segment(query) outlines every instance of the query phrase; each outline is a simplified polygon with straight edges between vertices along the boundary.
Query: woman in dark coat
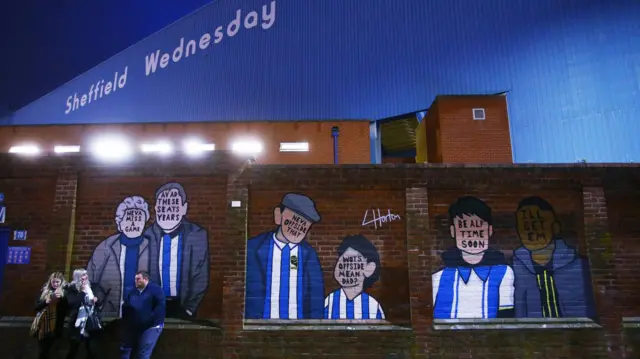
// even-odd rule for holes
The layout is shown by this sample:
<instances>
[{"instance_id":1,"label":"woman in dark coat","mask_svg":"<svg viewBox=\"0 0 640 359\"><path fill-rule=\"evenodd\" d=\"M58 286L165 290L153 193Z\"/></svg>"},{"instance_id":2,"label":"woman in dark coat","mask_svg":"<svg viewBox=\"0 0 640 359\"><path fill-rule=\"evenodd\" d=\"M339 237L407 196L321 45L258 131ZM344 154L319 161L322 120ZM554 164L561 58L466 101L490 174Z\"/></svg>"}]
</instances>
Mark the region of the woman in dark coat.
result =
<instances>
[{"instance_id":1,"label":"woman in dark coat","mask_svg":"<svg viewBox=\"0 0 640 359\"><path fill-rule=\"evenodd\" d=\"M66 286L65 290L65 294L68 304L69 324L70 340L69 351L66 357L68 359L74 359L79 349L80 345L84 343L87 353L87 358L91 359L96 357L97 351L95 347L96 342L95 333L89 334L85 329L86 316L80 316L79 314L85 311L80 308L92 308L97 301L97 297L95 297L91 288L86 270L82 269L76 269L73 274L73 281Z\"/></svg>"},{"instance_id":2,"label":"woman in dark coat","mask_svg":"<svg viewBox=\"0 0 640 359\"><path fill-rule=\"evenodd\" d=\"M63 289L66 284L63 273L59 272L54 272L49 277L47 281L44 285L36 303L35 309L37 313L41 313L36 337L38 340L38 358L43 359L47 359L55 341L60 338L63 332L64 324L68 306L67 299L64 295Z\"/></svg>"}]
</instances>

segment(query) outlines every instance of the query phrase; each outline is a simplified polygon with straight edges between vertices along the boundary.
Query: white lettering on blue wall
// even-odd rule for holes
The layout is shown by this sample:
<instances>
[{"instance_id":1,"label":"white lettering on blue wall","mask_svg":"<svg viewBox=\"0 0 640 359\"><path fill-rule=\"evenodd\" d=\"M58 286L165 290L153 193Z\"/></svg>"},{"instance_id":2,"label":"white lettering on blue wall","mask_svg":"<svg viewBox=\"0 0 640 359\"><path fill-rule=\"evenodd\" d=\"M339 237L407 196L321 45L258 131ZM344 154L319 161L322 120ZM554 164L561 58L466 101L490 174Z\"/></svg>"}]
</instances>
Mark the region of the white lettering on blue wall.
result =
<instances>
[{"instance_id":1,"label":"white lettering on blue wall","mask_svg":"<svg viewBox=\"0 0 640 359\"><path fill-rule=\"evenodd\" d=\"M262 6L261 23L257 11L251 11L243 17L241 8L237 10L235 19L230 22L226 27L222 26L217 27L213 33L213 39L211 33L206 33L202 34L199 40L192 39L185 42L185 38L181 38L178 46L171 52L161 53L159 49L145 57L145 74L148 76L156 72L158 68L163 69L167 67L171 62L176 63L182 59L194 55L198 49L205 50L211 45L212 38L214 44L218 44L222 42L225 35L230 38L236 35L244 25L244 29L250 29L260 25L262 29L266 30L272 27L276 18L276 2L275 0L270 3L269 8L266 4Z\"/></svg>"},{"instance_id":2,"label":"white lettering on blue wall","mask_svg":"<svg viewBox=\"0 0 640 359\"><path fill-rule=\"evenodd\" d=\"M272 0L269 4L262 5L261 14L257 11L252 11L244 15L241 9L236 10L234 19L225 26L219 26L211 33L207 32L201 35L199 39L192 39L186 40L183 36L179 41L179 45L172 51L166 53L159 49L145 56L145 75L149 76L159 70L168 67L170 63L177 63L182 59L195 55L197 51L206 49L213 45L220 44L225 37L231 38L237 35L242 28L249 29L259 27L265 30L269 29L274 25L276 18L276 0ZM95 83L90 85L88 92L77 92L69 96L66 101L65 114L69 114L82 108L124 87L127 83L128 65L123 72L115 72L113 78L99 80Z\"/></svg>"},{"instance_id":3,"label":"white lettering on blue wall","mask_svg":"<svg viewBox=\"0 0 640 359\"><path fill-rule=\"evenodd\" d=\"M126 84L127 81L128 65L122 73L115 72L113 78L109 80L102 79L91 85L87 93L75 93L67 98L66 105L65 114L68 114L81 108L106 96L113 92L123 88Z\"/></svg>"}]
</instances>

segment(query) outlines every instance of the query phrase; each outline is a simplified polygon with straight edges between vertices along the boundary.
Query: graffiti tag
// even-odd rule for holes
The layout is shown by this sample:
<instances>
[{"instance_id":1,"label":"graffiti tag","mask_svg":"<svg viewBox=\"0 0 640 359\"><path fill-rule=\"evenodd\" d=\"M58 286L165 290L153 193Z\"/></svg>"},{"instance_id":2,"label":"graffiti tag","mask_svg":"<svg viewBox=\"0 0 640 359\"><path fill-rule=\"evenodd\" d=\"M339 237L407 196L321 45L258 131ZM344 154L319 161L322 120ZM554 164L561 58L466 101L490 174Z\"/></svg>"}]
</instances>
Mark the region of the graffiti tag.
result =
<instances>
[{"instance_id":1,"label":"graffiti tag","mask_svg":"<svg viewBox=\"0 0 640 359\"><path fill-rule=\"evenodd\" d=\"M363 217L362 226L368 226L373 224L375 229L381 228L384 223L389 223L393 221L402 220L401 216L396 214L391 213L391 209L387 209L387 213L383 215L380 209L370 209L372 210L367 209Z\"/></svg>"}]
</instances>

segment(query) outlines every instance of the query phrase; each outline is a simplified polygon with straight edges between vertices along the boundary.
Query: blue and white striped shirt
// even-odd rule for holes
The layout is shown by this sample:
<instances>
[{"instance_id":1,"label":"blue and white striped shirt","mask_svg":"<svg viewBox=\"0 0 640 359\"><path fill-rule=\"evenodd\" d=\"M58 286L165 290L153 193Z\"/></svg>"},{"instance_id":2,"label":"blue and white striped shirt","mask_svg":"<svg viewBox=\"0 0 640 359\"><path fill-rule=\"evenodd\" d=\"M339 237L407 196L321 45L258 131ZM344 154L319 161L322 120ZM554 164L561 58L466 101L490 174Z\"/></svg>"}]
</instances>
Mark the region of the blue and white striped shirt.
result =
<instances>
[{"instance_id":1,"label":"blue and white striped shirt","mask_svg":"<svg viewBox=\"0 0 640 359\"><path fill-rule=\"evenodd\" d=\"M504 309L514 309L514 273L511 267L504 265L494 265L492 266L481 266L472 268L466 267L447 267L432 275L432 287L434 307L434 319L480 318L484 319L498 317L498 311Z\"/></svg>"},{"instance_id":2,"label":"blue and white striped shirt","mask_svg":"<svg viewBox=\"0 0 640 359\"><path fill-rule=\"evenodd\" d=\"M265 298L265 305L263 318L268 319L299 319L303 317L302 312L302 277L303 271L302 267L303 261L300 257L299 245L290 243L286 244L277 240L274 233L269 250L269 261L267 267L267 294Z\"/></svg>"},{"instance_id":3,"label":"blue and white striped shirt","mask_svg":"<svg viewBox=\"0 0 640 359\"><path fill-rule=\"evenodd\" d=\"M380 320L385 319L384 311L378 302L371 296L364 292L357 296L350 301L342 289L338 289L328 295L325 299L325 319L376 319Z\"/></svg>"},{"instance_id":4,"label":"blue and white striped shirt","mask_svg":"<svg viewBox=\"0 0 640 359\"><path fill-rule=\"evenodd\" d=\"M164 234L160 242L159 264L161 284L166 297L176 297L180 295L180 277L182 265L182 234L172 236L167 234Z\"/></svg>"}]
</instances>

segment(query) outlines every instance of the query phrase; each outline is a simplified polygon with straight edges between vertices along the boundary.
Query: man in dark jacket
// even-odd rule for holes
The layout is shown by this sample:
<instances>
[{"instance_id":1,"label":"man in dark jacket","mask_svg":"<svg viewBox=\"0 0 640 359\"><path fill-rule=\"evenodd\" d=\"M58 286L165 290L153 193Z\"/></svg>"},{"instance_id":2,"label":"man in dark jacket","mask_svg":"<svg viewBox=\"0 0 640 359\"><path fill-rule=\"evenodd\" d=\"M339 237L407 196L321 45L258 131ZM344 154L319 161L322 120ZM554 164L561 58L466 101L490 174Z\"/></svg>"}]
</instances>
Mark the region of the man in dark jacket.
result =
<instances>
[{"instance_id":1,"label":"man in dark jacket","mask_svg":"<svg viewBox=\"0 0 640 359\"><path fill-rule=\"evenodd\" d=\"M135 348L137 359L149 359L151 355L164 326L166 306L165 305L165 297L161 287L153 283L149 282L149 274L144 271L138 271L135 277L136 290L131 291L124 302L122 313L123 337L121 351L121 359L130 359L131 353Z\"/></svg>"}]
</instances>

